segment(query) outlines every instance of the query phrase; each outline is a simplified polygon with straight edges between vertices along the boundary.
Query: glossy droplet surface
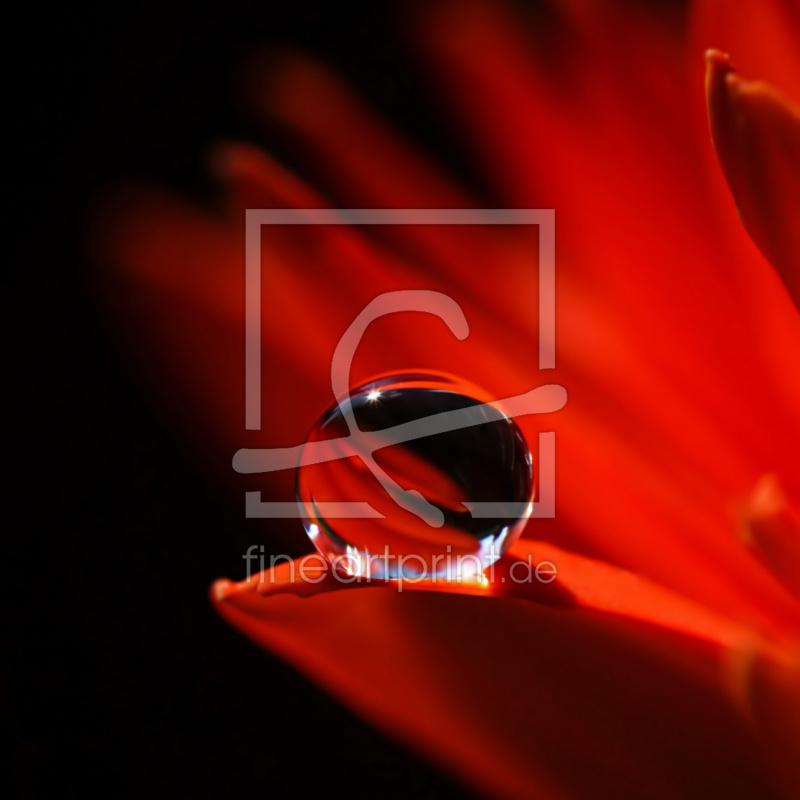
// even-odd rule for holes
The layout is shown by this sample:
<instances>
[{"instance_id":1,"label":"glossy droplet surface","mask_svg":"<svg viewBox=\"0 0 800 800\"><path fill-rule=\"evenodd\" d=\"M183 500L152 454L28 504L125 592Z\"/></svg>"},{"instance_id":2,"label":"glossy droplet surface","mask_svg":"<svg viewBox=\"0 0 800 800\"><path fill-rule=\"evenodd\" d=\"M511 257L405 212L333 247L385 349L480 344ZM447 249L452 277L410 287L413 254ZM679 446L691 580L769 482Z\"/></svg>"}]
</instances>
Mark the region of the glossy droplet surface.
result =
<instances>
[{"instance_id":1,"label":"glossy droplet surface","mask_svg":"<svg viewBox=\"0 0 800 800\"><path fill-rule=\"evenodd\" d=\"M533 472L531 454L517 424L478 391L441 375L388 375L353 389L349 397L331 406L316 423L306 440L297 474L297 498L303 510L306 531L318 549L340 573L379 578L481 580L482 571L508 550L523 528L532 508Z\"/></svg>"}]
</instances>

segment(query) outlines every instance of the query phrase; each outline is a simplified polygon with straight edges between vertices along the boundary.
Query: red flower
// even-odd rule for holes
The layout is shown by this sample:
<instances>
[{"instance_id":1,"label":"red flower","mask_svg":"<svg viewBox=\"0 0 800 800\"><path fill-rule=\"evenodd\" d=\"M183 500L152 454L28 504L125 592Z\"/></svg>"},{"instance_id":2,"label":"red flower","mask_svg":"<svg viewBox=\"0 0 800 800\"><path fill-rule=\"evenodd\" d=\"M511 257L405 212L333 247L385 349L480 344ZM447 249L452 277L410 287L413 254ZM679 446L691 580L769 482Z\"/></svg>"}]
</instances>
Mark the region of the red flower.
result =
<instances>
[{"instance_id":1,"label":"red flower","mask_svg":"<svg viewBox=\"0 0 800 800\"><path fill-rule=\"evenodd\" d=\"M503 7L477 2L437 4L418 25L418 34L505 207L556 208L558 273L558 364L554 378L571 394L567 408L553 415L519 421L525 431L556 430L558 446L558 518L532 521L512 553L556 564L559 578L549 586L495 581L485 588L439 583L437 592L345 587L330 576L319 583L304 581L287 564L260 580L214 585L219 612L254 640L278 653L370 721L492 797L789 797L800 779L800 469L800 375L794 363L800 350L800 201L800 19L787 2L695 2L685 36L682 20L625 3L571 1L541 29L528 30ZM446 291L464 307L472 329L470 346L444 337L437 321L422 320L411 335L400 321L385 320L381 334L399 343L388 355L367 337L353 367L354 382L381 371L427 367L465 376L500 398L531 388L536 323L528 294L512 287L529 279L531 242L498 230L429 228L363 230L274 228L264 240L264 355L278 381L269 385L269 429L244 436L243 209L286 207L456 208L474 203L389 131L332 75L307 59L284 55L253 88L259 111L304 141L323 196L252 146L221 147L214 164L229 186L229 217L223 221L161 195L132 200L110 239L117 264L116 296L189 428L211 435L228 455L241 446L296 445L329 401L330 353L349 322L380 291L422 287ZM708 96L713 142L751 242L737 220L711 148L702 100L701 54L708 47L726 48L740 72L719 51L709 55ZM290 475L272 483L274 497L288 497Z\"/></svg>"}]
</instances>

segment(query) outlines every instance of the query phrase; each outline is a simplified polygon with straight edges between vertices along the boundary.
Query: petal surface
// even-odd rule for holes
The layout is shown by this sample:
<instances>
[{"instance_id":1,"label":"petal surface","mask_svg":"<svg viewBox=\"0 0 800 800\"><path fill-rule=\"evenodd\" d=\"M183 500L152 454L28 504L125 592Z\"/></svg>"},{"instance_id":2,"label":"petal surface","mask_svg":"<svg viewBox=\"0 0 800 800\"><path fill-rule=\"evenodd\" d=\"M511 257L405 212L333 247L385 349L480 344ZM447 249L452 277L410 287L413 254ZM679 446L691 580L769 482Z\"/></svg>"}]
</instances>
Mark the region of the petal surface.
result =
<instances>
[{"instance_id":1,"label":"petal surface","mask_svg":"<svg viewBox=\"0 0 800 800\"><path fill-rule=\"evenodd\" d=\"M775 796L758 766L761 756L746 722L722 687L739 634L722 624L689 635L576 605L567 610L521 599L419 591L400 592L388 587L335 590L333 585L299 588L296 595L285 582L265 594L232 585L217 585L214 595L220 614L255 641L282 656L373 724L452 772L457 778L493 797L729 797Z\"/></svg>"}]
</instances>

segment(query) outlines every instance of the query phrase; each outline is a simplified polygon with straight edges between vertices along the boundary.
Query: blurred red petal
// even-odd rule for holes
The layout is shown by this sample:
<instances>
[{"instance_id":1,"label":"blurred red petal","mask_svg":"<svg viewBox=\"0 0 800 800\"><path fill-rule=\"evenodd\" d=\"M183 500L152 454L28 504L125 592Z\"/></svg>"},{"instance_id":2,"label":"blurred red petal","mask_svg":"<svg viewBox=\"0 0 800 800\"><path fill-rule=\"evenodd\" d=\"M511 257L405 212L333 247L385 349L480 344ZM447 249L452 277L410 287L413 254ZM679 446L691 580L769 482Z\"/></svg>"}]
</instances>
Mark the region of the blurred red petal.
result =
<instances>
[{"instance_id":1,"label":"blurred red petal","mask_svg":"<svg viewBox=\"0 0 800 800\"><path fill-rule=\"evenodd\" d=\"M782 490L777 479L773 474L763 478L755 488L749 505L745 512L744 531L745 542L753 548L787 589L800 600L800 513L792 506Z\"/></svg>"},{"instance_id":2,"label":"blurred red petal","mask_svg":"<svg viewBox=\"0 0 800 800\"><path fill-rule=\"evenodd\" d=\"M108 311L117 327L126 334L126 344L134 351L141 372L179 425L194 438L200 449L209 444L218 448L240 433L244 424L244 356L243 349L244 325L240 309L245 283L237 245L225 223L211 214L152 188L120 191L105 209L96 227L95 244L103 269L98 275Z\"/></svg>"},{"instance_id":3,"label":"blurred red petal","mask_svg":"<svg viewBox=\"0 0 800 800\"><path fill-rule=\"evenodd\" d=\"M209 159L213 171L226 185L231 223L242 225L244 221L244 212L248 209L271 208L324 208L330 205L324 197L261 149L246 143L227 143L216 147Z\"/></svg>"},{"instance_id":4,"label":"blurred red petal","mask_svg":"<svg viewBox=\"0 0 800 800\"><path fill-rule=\"evenodd\" d=\"M800 224L797 217L800 204L800 111L766 83L744 81L735 73L728 57L717 51L709 51L707 86L709 114L711 130L719 160L735 200L742 221L755 242L779 273L796 305L800 310Z\"/></svg>"},{"instance_id":5,"label":"blurred red petal","mask_svg":"<svg viewBox=\"0 0 800 800\"><path fill-rule=\"evenodd\" d=\"M360 197L369 206L397 208L434 207L446 208L472 205L470 199L445 180L434 167L413 151L359 102L353 92L326 69L307 57L287 52L254 63L252 67L250 93L255 110L268 121L285 125L308 146L323 180L328 182L345 199ZM332 147L321 150L315 147L322 133Z\"/></svg>"}]
</instances>

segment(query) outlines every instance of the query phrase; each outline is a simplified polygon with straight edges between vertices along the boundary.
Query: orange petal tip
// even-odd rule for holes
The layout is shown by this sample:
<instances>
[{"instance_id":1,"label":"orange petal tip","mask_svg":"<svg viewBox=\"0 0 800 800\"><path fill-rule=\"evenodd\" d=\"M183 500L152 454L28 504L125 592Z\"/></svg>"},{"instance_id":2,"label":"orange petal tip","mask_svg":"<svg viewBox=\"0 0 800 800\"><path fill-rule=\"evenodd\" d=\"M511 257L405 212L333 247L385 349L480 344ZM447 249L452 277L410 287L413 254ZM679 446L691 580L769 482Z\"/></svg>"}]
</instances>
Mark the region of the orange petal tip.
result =
<instances>
[{"instance_id":1,"label":"orange petal tip","mask_svg":"<svg viewBox=\"0 0 800 800\"><path fill-rule=\"evenodd\" d=\"M728 66L732 66L730 63L730 55L727 53L715 48L710 48L705 51L706 62L710 65L715 64Z\"/></svg>"},{"instance_id":2,"label":"orange petal tip","mask_svg":"<svg viewBox=\"0 0 800 800\"><path fill-rule=\"evenodd\" d=\"M210 591L210 595L212 602L217 603L225 601L231 594L235 592L236 585L227 579L222 578L215 581L212 585Z\"/></svg>"},{"instance_id":3,"label":"orange petal tip","mask_svg":"<svg viewBox=\"0 0 800 800\"><path fill-rule=\"evenodd\" d=\"M800 516L783 491L775 475L766 475L757 484L751 497L742 534L743 542L755 552L776 578L792 593L800 596Z\"/></svg>"}]
</instances>

